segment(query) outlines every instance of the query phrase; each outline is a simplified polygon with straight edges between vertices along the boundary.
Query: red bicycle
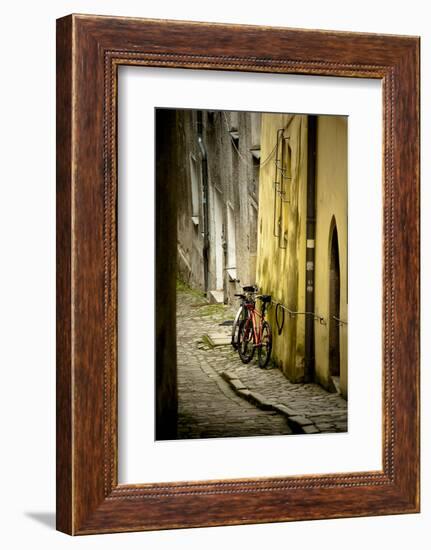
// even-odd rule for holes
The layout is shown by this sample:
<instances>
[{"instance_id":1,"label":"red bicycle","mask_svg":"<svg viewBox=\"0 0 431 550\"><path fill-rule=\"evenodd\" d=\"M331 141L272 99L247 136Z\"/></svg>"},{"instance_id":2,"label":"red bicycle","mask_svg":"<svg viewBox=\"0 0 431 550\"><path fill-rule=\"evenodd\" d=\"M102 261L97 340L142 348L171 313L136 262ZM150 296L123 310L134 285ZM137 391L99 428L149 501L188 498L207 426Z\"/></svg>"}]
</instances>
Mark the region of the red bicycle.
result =
<instances>
[{"instance_id":1,"label":"red bicycle","mask_svg":"<svg viewBox=\"0 0 431 550\"><path fill-rule=\"evenodd\" d=\"M258 363L259 367L263 368L267 366L271 357L272 345L272 334L270 325L265 319L266 308L271 301L271 295L259 295L255 297L262 301L262 307L260 312L256 309L254 301L245 303L248 314L246 318L241 321L239 329L238 342L238 352L242 362L246 364L253 359L256 347L258 351Z\"/></svg>"}]
</instances>

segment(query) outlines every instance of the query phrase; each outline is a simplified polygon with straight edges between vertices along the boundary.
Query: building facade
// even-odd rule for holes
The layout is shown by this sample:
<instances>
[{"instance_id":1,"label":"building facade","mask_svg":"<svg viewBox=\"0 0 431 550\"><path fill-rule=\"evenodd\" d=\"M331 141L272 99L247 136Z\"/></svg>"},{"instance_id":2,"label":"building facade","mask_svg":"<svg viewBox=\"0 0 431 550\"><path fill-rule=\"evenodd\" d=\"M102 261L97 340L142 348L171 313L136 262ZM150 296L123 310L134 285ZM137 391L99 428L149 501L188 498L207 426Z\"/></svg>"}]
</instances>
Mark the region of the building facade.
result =
<instances>
[{"instance_id":1,"label":"building facade","mask_svg":"<svg viewBox=\"0 0 431 550\"><path fill-rule=\"evenodd\" d=\"M240 290L241 285L254 284L256 275L257 230L259 181L260 135L261 115L257 113L209 111L176 110L178 140L176 144L178 164L174 169L178 192L178 260L179 277L191 286L205 291L212 302L234 303L234 294Z\"/></svg>"},{"instance_id":2,"label":"building facade","mask_svg":"<svg viewBox=\"0 0 431 550\"><path fill-rule=\"evenodd\" d=\"M257 270L257 283L264 293L272 294L273 306L269 311L269 319L273 329L273 358L279 367L292 382L317 381L330 391L338 390L347 398L347 311L348 299L347 276L347 123L346 117L263 114L262 118L261 141L262 158L274 152L272 161L260 168Z\"/></svg>"}]
</instances>

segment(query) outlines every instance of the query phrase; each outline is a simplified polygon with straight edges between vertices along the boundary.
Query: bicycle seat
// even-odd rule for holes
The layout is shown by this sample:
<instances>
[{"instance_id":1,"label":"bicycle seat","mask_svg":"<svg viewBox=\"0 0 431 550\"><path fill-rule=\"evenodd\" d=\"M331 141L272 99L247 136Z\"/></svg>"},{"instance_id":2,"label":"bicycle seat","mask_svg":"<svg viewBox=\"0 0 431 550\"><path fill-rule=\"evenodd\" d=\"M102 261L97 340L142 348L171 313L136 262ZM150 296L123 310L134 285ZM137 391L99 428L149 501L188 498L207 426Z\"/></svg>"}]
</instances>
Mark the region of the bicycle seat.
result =
<instances>
[{"instance_id":1,"label":"bicycle seat","mask_svg":"<svg viewBox=\"0 0 431 550\"><path fill-rule=\"evenodd\" d=\"M255 292L256 290L257 289L253 286L244 286L243 289L245 292Z\"/></svg>"},{"instance_id":2,"label":"bicycle seat","mask_svg":"<svg viewBox=\"0 0 431 550\"><path fill-rule=\"evenodd\" d=\"M267 303L271 302L271 295L261 295L257 297L262 301L262 302Z\"/></svg>"}]
</instances>

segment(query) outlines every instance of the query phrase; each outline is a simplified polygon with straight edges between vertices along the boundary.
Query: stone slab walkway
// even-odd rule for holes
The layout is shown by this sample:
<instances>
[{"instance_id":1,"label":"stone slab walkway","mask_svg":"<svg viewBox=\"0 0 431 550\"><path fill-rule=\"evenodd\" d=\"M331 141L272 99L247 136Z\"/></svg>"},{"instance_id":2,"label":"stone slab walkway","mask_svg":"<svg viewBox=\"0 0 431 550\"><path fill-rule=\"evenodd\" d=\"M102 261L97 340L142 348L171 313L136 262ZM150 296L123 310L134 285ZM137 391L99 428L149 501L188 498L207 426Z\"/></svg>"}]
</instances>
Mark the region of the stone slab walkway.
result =
<instances>
[{"instance_id":1,"label":"stone slab walkway","mask_svg":"<svg viewBox=\"0 0 431 550\"><path fill-rule=\"evenodd\" d=\"M235 314L230 307L218 304L208 304L201 293L181 288L177 292L177 353L179 408L178 439L192 438L276 435L298 433L343 432L347 430L347 403L341 396L327 392L317 384L291 384L278 368L260 369L255 360L245 366L230 345L219 345L212 347L204 336L209 333L230 334L230 328L220 325Z\"/></svg>"}]
</instances>

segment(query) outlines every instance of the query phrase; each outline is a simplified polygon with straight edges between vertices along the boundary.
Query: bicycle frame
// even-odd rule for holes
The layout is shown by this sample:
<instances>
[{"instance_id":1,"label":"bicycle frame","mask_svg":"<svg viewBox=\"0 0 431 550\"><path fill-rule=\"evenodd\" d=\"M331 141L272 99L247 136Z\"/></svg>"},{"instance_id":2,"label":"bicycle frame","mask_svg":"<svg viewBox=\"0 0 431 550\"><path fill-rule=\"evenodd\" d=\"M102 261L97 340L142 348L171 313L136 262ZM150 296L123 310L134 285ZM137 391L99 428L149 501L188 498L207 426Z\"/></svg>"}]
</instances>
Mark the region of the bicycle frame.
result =
<instances>
[{"instance_id":1,"label":"bicycle frame","mask_svg":"<svg viewBox=\"0 0 431 550\"><path fill-rule=\"evenodd\" d=\"M246 291L242 294L235 294L235 298L236 297L240 298L240 305L237 311L232 327L231 341L231 345L237 350L236 336L236 332L238 329L241 321L246 320L249 316L249 312L247 308L247 304L254 304L254 300L253 296L257 289L256 287L246 287L248 286L242 288Z\"/></svg>"},{"instance_id":2,"label":"bicycle frame","mask_svg":"<svg viewBox=\"0 0 431 550\"><path fill-rule=\"evenodd\" d=\"M257 310L254 303L245 304L246 309L247 308L249 315L248 319L251 319L252 325L253 343L256 348L262 345L263 324L265 313L265 307L263 304L263 309L261 313Z\"/></svg>"}]
</instances>

